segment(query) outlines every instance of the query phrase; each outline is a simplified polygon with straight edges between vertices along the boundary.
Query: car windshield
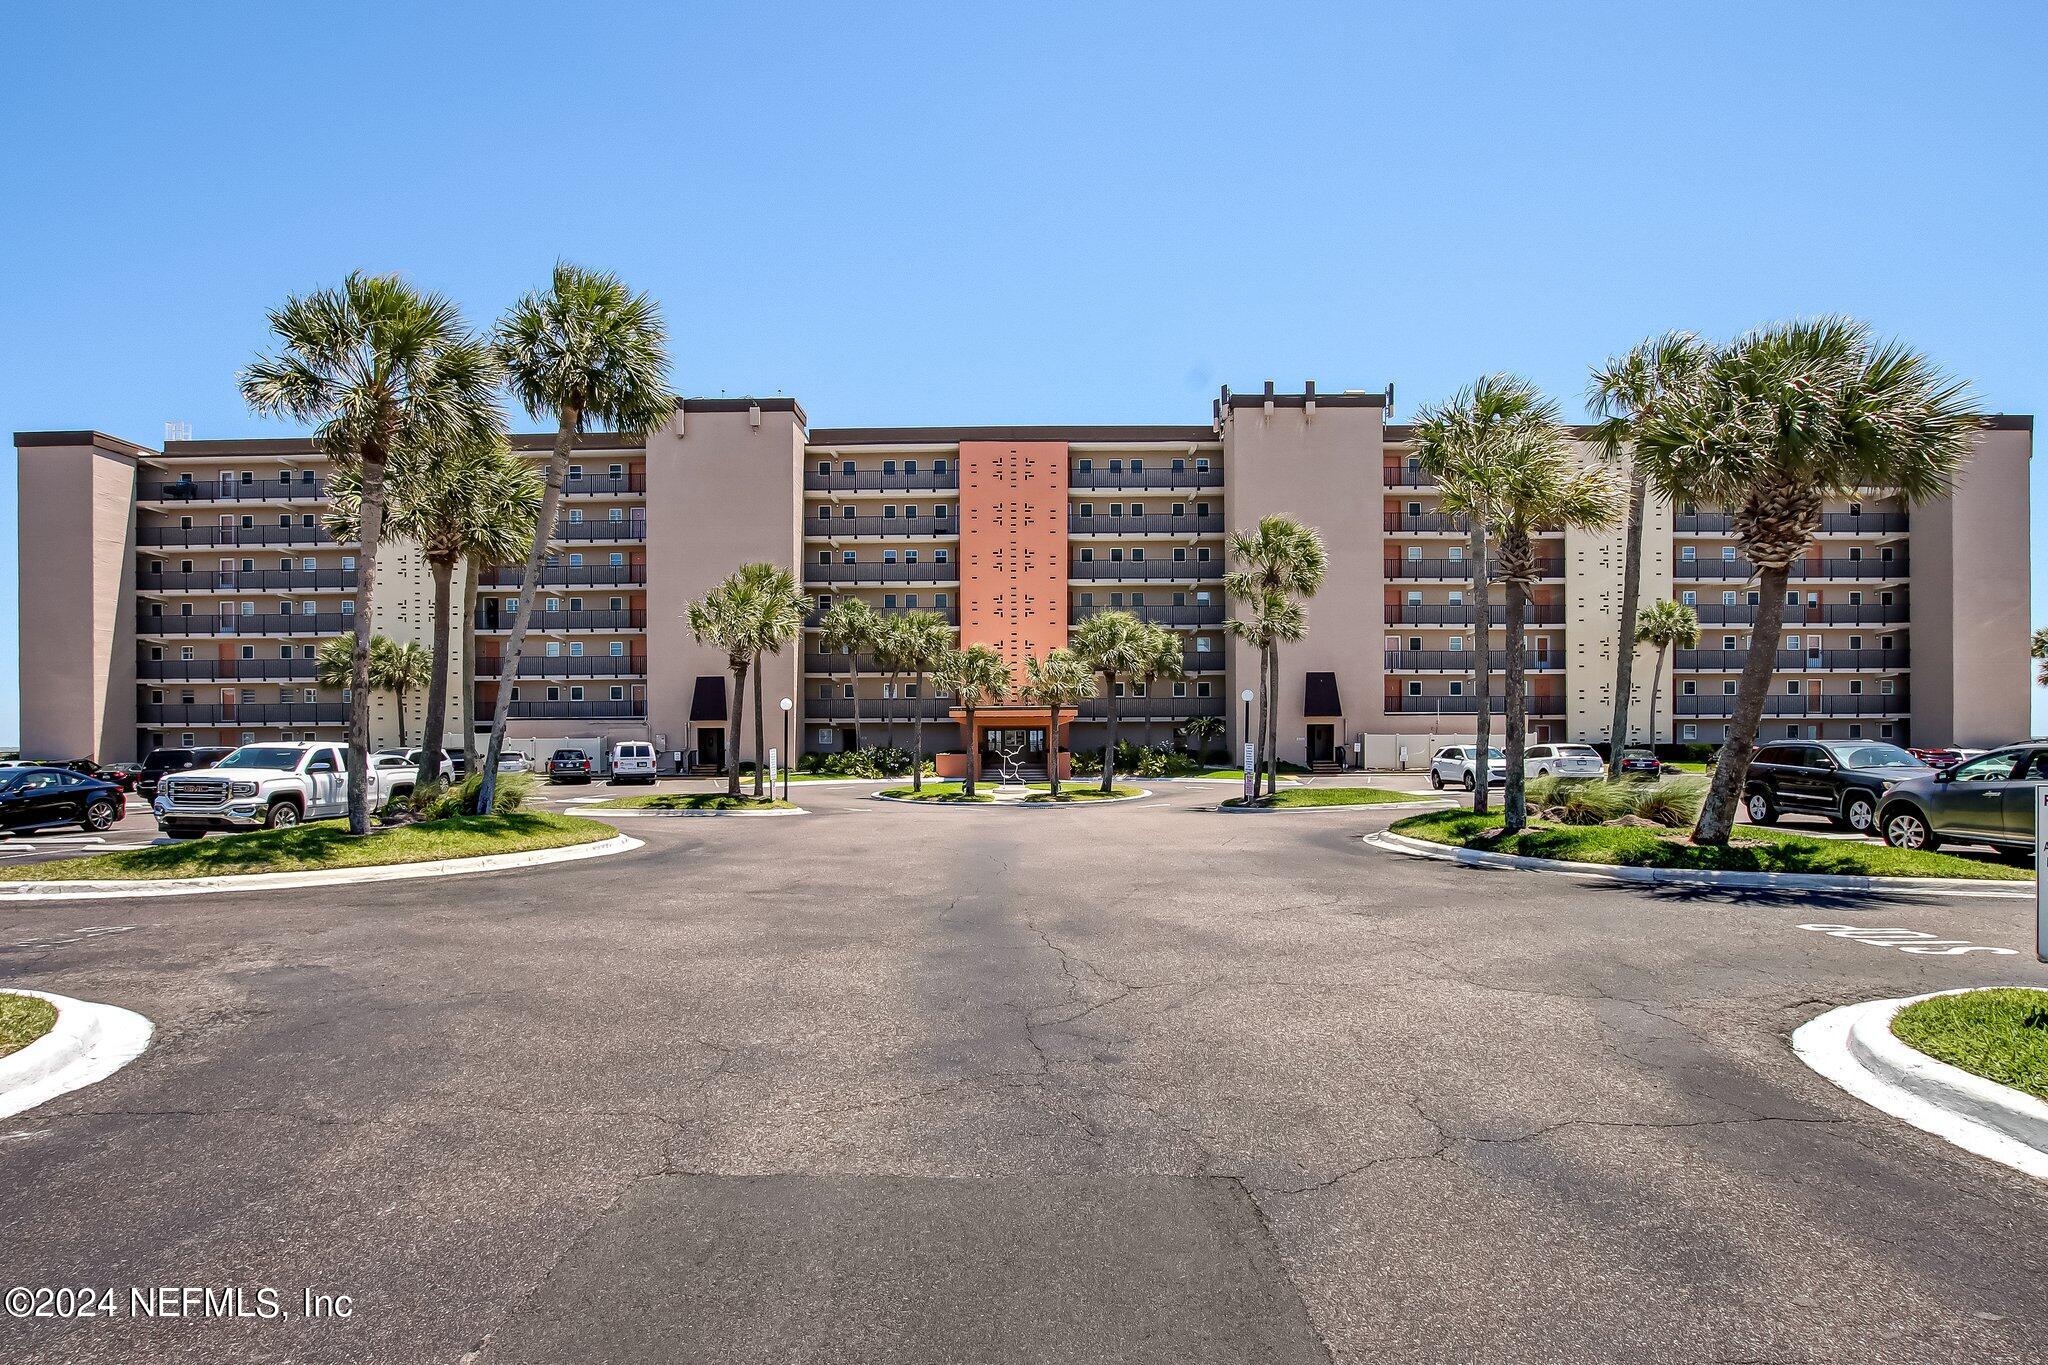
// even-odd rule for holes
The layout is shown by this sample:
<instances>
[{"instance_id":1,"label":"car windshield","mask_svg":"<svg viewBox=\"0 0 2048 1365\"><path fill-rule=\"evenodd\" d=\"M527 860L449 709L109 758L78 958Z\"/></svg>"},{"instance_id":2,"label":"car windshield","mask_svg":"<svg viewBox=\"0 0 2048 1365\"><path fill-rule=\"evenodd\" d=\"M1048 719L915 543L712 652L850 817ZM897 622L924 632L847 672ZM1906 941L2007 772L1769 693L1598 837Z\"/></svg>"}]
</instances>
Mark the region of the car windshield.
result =
<instances>
[{"instance_id":1,"label":"car windshield","mask_svg":"<svg viewBox=\"0 0 2048 1365\"><path fill-rule=\"evenodd\" d=\"M552 756L557 760L581 760L584 756L580 751L562 750L557 752Z\"/></svg>"},{"instance_id":2,"label":"car windshield","mask_svg":"<svg viewBox=\"0 0 2048 1365\"><path fill-rule=\"evenodd\" d=\"M214 765L221 768L243 768L273 770L295 770L304 751L294 748L251 745L238 748Z\"/></svg>"},{"instance_id":3,"label":"car windshield","mask_svg":"<svg viewBox=\"0 0 2048 1365\"><path fill-rule=\"evenodd\" d=\"M1826 746L1842 766L1852 768L1920 768L1928 766L1904 749L1895 745L1877 743L1873 744L1835 744Z\"/></svg>"},{"instance_id":4,"label":"car windshield","mask_svg":"<svg viewBox=\"0 0 2048 1365\"><path fill-rule=\"evenodd\" d=\"M1651 759L1655 756L1648 749L1631 748L1624 751L1624 757L1632 759Z\"/></svg>"},{"instance_id":5,"label":"car windshield","mask_svg":"<svg viewBox=\"0 0 2048 1365\"><path fill-rule=\"evenodd\" d=\"M1581 745L1562 745L1557 747L1557 753L1562 756L1582 758L1586 757L1599 758L1598 752L1589 746Z\"/></svg>"}]
</instances>

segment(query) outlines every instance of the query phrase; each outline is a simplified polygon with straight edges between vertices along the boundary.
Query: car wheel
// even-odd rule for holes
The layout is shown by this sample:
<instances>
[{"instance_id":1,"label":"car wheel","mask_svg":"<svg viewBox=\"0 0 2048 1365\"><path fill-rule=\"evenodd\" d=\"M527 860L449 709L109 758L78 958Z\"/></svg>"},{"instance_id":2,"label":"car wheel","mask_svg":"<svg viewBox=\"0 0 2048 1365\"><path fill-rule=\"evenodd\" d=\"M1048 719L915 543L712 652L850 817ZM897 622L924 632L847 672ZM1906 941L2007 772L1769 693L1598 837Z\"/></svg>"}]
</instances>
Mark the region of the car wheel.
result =
<instances>
[{"instance_id":1,"label":"car wheel","mask_svg":"<svg viewBox=\"0 0 2048 1365\"><path fill-rule=\"evenodd\" d=\"M1463 782L1463 787L1468 792L1476 792L1477 786L1476 776L1474 772L1469 771L1464 775Z\"/></svg>"},{"instance_id":2,"label":"car wheel","mask_svg":"<svg viewBox=\"0 0 2048 1365\"><path fill-rule=\"evenodd\" d=\"M272 803L267 810L264 823L266 829L282 829L294 827L300 824L300 813L296 805L289 801L280 800Z\"/></svg>"},{"instance_id":3,"label":"car wheel","mask_svg":"<svg viewBox=\"0 0 2048 1365\"><path fill-rule=\"evenodd\" d=\"M1766 825L1774 823L1778 817L1778 812L1768 790L1757 788L1751 790L1746 799L1746 810L1751 823Z\"/></svg>"},{"instance_id":4,"label":"car wheel","mask_svg":"<svg viewBox=\"0 0 2048 1365\"><path fill-rule=\"evenodd\" d=\"M112 802L105 800L98 800L89 804L82 820L82 827L91 832L104 832L114 824L119 813Z\"/></svg>"},{"instance_id":5,"label":"car wheel","mask_svg":"<svg viewBox=\"0 0 2048 1365\"><path fill-rule=\"evenodd\" d=\"M1548 777L1551 771L1546 767L1540 767L1535 770L1533 775L1538 778Z\"/></svg>"},{"instance_id":6,"label":"car wheel","mask_svg":"<svg viewBox=\"0 0 2048 1365\"><path fill-rule=\"evenodd\" d=\"M1433 766L1429 773L1430 784L1433 790L1441 791L1445 785L1442 776Z\"/></svg>"},{"instance_id":7,"label":"car wheel","mask_svg":"<svg viewBox=\"0 0 2048 1365\"><path fill-rule=\"evenodd\" d=\"M1884 815L1882 831L1884 842L1891 847L1909 850L1931 851L1939 846L1939 840L1922 815L1913 808L1899 808Z\"/></svg>"},{"instance_id":8,"label":"car wheel","mask_svg":"<svg viewBox=\"0 0 2048 1365\"><path fill-rule=\"evenodd\" d=\"M1852 795L1845 805L1842 821L1847 828L1859 834L1870 834L1875 824L1876 814L1874 802L1866 795Z\"/></svg>"}]
</instances>

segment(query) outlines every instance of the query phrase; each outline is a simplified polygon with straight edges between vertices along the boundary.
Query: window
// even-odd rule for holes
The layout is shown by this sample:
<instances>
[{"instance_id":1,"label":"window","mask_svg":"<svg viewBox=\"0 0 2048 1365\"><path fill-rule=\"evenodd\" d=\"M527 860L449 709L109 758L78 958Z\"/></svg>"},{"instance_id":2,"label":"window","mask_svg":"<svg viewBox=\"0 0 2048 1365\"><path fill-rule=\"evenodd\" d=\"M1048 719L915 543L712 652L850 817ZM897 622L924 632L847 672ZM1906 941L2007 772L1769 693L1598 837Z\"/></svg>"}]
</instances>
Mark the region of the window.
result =
<instances>
[{"instance_id":1,"label":"window","mask_svg":"<svg viewBox=\"0 0 2048 1365\"><path fill-rule=\"evenodd\" d=\"M1737 556L1735 546L1722 546L1720 555L1722 562L1731 563L1735 562Z\"/></svg>"},{"instance_id":2,"label":"window","mask_svg":"<svg viewBox=\"0 0 2048 1365\"><path fill-rule=\"evenodd\" d=\"M1848 737L1854 739L1861 738L1863 729L1862 725L1858 723L1851 723L1848 728Z\"/></svg>"},{"instance_id":3,"label":"window","mask_svg":"<svg viewBox=\"0 0 2048 1365\"><path fill-rule=\"evenodd\" d=\"M1211 694L1211 684L1206 681L1198 681L1196 684L1196 696L1199 698L1208 698Z\"/></svg>"},{"instance_id":4,"label":"window","mask_svg":"<svg viewBox=\"0 0 2048 1365\"><path fill-rule=\"evenodd\" d=\"M615 640L608 643L608 652L610 657L618 658L625 656L625 642Z\"/></svg>"},{"instance_id":5,"label":"window","mask_svg":"<svg viewBox=\"0 0 2048 1365\"><path fill-rule=\"evenodd\" d=\"M949 467L947 459L940 458L934 460L933 467L934 473L942 475L947 473Z\"/></svg>"},{"instance_id":6,"label":"window","mask_svg":"<svg viewBox=\"0 0 2048 1365\"><path fill-rule=\"evenodd\" d=\"M1448 695L1453 696L1463 696L1463 681L1451 681L1448 685Z\"/></svg>"},{"instance_id":7,"label":"window","mask_svg":"<svg viewBox=\"0 0 2048 1365\"><path fill-rule=\"evenodd\" d=\"M1421 682L1415 680L1411 680L1406 683L1407 695L1414 697L1419 697L1423 695Z\"/></svg>"},{"instance_id":8,"label":"window","mask_svg":"<svg viewBox=\"0 0 2048 1365\"><path fill-rule=\"evenodd\" d=\"M1405 548L1404 556L1408 562L1419 562L1422 557L1422 548L1418 546L1409 546Z\"/></svg>"},{"instance_id":9,"label":"window","mask_svg":"<svg viewBox=\"0 0 2048 1365\"><path fill-rule=\"evenodd\" d=\"M1686 546L1681 548L1681 562L1695 562L1697 558L1696 548L1692 546Z\"/></svg>"},{"instance_id":10,"label":"window","mask_svg":"<svg viewBox=\"0 0 2048 1365\"><path fill-rule=\"evenodd\" d=\"M883 562L886 564L893 564L897 562L897 551L893 549L885 549L883 553Z\"/></svg>"},{"instance_id":11,"label":"window","mask_svg":"<svg viewBox=\"0 0 2048 1365\"><path fill-rule=\"evenodd\" d=\"M1187 550L1183 547L1176 547L1173 551L1172 555L1174 562L1185 562L1187 558Z\"/></svg>"},{"instance_id":12,"label":"window","mask_svg":"<svg viewBox=\"0 0 2048 1365\"><path fill-rule=\"evenodd\" d=\"M569 511L568 519L570 524L575 525L582 524L584 519L582 509L578 508L574 508Z\"/></svg>"},{"instance_id":13,"label":"window","mask_svg":"<svg viewBox=\"0 0 2048 1365\"><path fill-rule=\"evenodd\" d=\"M584 653L584 643L580 641L572 641L569 646L569 657L582 657Z\"/></svg>"},{"instance_id":14,"label":"window","mask_svg":"<svg viewBox=\"0 0 2048 1365\"><path fill-rule=\"evenodd\" d=\"M625 696L624 687L617 685L613 685L609 687L608 699L614 702L623 701Z\"/></svg>"},{"instance_id":15,"label":"window","mask_svg":"<svg viewBox=\"0 0 2048 1365\"><path fill-rule=\"evenodd\" d=\"M1698 728L1696 724L1688 723L1681 726L1681 737L1686 740L1696 740Z\"/></svg>"},{"instance_id":16,"label":"window","mask_svg":"<svg viewBox=\"0 0 2048 1365\"><path fill-rule=\"evenodd\" d=\"M585 698L585 689L581 686L572 686L570 689L570 700L574 702L582 702Z\"/></svg>"},{"instance_id":17,"label":"window","mask_svg":"<svg viewBox=\"0 0 2048 1365\"><path fill-rule=\"evenodd\" d=\"M608 562L611 567L624 567L625 563L625 558L623 552L611 552L608 557Z\"/></svg>"}]
</instances>

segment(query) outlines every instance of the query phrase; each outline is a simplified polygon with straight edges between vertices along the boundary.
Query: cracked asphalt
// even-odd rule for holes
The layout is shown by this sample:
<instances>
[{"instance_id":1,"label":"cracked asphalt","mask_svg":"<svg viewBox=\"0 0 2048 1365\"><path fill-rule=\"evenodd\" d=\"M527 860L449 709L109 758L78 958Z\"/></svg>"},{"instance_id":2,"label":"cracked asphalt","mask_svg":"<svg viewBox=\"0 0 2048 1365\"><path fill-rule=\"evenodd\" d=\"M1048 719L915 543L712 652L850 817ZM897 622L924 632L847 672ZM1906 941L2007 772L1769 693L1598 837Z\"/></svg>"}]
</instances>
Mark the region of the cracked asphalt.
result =
<instances>
[{"instance_id":1,"label":"cracked asphalt","mask_svg":"<svg viewBox=\"0 0 2048 1365\"><path fill-rule=\"evenodd\" d=\"M131 1286L273 1286L289 1319L0 1320L7 1360L943 1362L947 1361L2048 1361L2048 1192L1867 1108L1808 1071L1789 1051L1789 1031L1832 1004L1972 984L2040 982L2026 901L1709 894L1443 866L1363 845L1395 812L1213 813L1221 787L1163 784L1153 800L1097 809L929 809L865 801L861 787L803 790L806 819L622 821L644 850L558 868L337 890L0 908L0 980L129 1006L158 1025L148 1053L104 1083L0 1123L0 1281L126 1289ZM1906 928L2016 953L1923 956L1798 928L1803 922ZM352 1296L352 1317L307 1320L305 1289Z\"/></svg>"}]
</instances>

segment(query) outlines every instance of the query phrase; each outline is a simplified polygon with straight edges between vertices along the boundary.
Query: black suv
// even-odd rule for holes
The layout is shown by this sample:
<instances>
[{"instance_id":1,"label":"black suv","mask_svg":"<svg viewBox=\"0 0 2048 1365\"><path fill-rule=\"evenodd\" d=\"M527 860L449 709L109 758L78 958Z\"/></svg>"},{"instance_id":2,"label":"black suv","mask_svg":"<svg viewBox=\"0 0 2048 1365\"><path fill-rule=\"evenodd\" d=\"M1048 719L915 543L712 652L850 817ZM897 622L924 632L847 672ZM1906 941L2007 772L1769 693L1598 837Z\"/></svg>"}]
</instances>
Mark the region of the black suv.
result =
<instances>
[{"instance_id":1,"label":"black suv","mask_svg":"<svg viewBox=\"0 0 2048 1365\"><path fill-rule=\"evenodd\" d=\"M154 797L159 779L174 772L214 765L234 751L228 747L196 747L192 748L160 748L150 753L139 767L136 784L137 793L147 800Z\"/></svg>"},{"instance_id":2,"label":"black suv","mask_svg":"<svg viewBox=\"0 0 2048 1365\"><path fill-rule=\"evenodd\" d=\"M1782 815L1805 813L1825 816L1840 826L1864 834L1875 833L1877 812L1886 792L1894 785L1929 774L1931 769L1905 749L1889 743L1856 740L1842 741L1802 740L1765 744L1753 756L1746 779L1746 809L1751 822L1770 825Z\"/></svg>"}]
</instances>

